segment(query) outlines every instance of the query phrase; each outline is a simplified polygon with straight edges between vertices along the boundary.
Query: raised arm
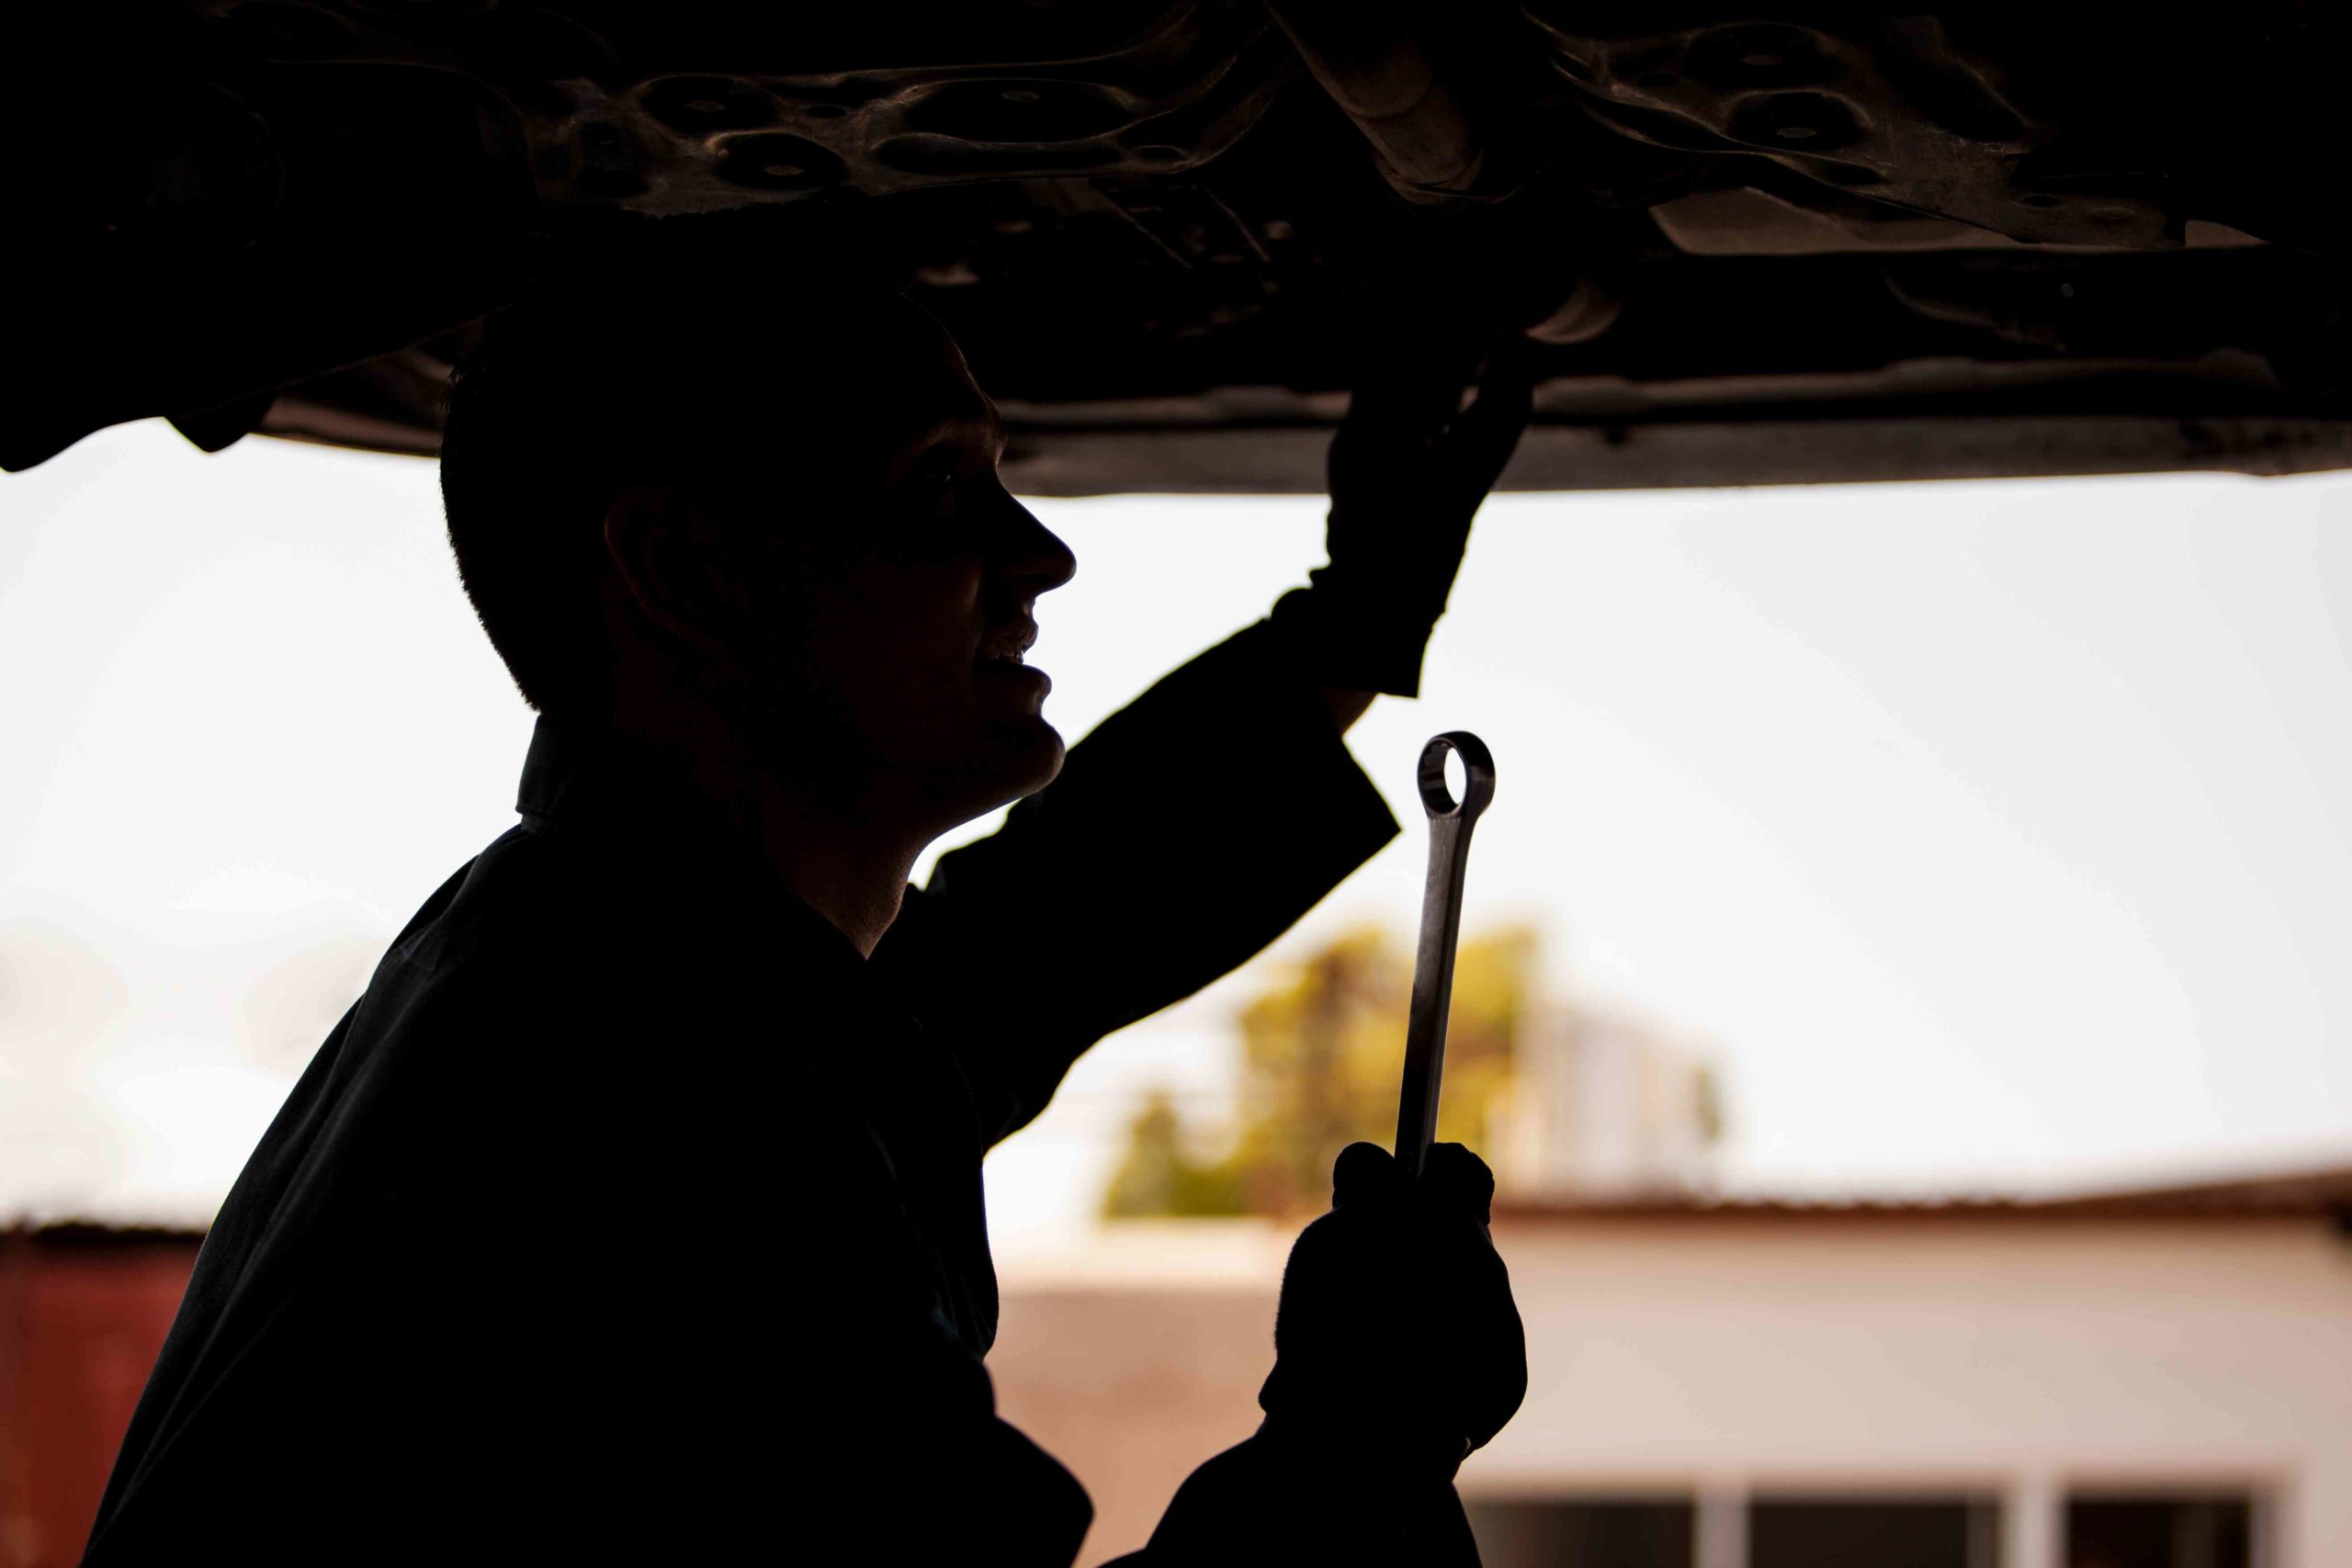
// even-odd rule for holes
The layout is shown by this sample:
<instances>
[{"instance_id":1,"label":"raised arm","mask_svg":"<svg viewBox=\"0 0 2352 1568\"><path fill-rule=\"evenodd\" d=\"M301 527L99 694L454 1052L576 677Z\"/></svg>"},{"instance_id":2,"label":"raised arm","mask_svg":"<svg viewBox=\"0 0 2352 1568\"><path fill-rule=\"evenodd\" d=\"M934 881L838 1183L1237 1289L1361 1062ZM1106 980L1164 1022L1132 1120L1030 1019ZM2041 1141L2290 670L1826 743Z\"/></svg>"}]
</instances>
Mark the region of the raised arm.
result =
<instances>
[{"instance_id":1,"label":"raised arm","mask_svg":"<svg viewBox=\"0 0 2352 1568\"><path fill-rule=\"evenodd\" d=\"M1057 782L1016 807L1001 831L943 858L926 890L913 893L876 955L929 1028L952 1040L975 1072L991 1136L1003 1137L1040 1111L1071 1062L1101 1037L1201 988L1267 945L1398 831L1387 807L1348 752L1327 701L1301 670L1282 627L1261 621L1175 671L1074 747Z\"/></svg>"},{"instance_id":2,"label":"raised arm","mask_svg":"<svg viewBox=\"0 0 2352 1568\"><path fill-rule=\"evenodd\" d=\"M1328 563L1261 621L1167 676L1074 748L1057 782L1016 807L1000 832L944 857L928 888L913 895L875 956L926 1021L968 1054L991 1137L1003 1137L1039 1111L1071 1063L1101 1037L1198 990L1264 948L1396 833L1396 822L1340 739L1376 693L1417 695L1424 648L1450 594L1474 514L1512 448L1528 413L1525 382L1491 374L1476 400L1460 412L1464 363L1446 368L1421 355L1361 388L1331 453Z\"/></svg>"}]
</instances>

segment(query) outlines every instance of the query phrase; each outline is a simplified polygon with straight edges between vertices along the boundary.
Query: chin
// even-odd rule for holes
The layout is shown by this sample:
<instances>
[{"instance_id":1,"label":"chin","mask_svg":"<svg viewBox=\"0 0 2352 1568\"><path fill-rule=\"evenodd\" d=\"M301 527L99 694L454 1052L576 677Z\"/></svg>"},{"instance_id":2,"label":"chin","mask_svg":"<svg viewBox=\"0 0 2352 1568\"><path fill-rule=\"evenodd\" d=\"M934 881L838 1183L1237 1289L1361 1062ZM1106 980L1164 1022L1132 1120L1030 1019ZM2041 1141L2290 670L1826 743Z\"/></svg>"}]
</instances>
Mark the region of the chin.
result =
<instances>
[{"instance_id":1,"label":"chin","mask_svg":"<svg viewBox=\"0 0 2352 1568\"><path fill-rule=\"evenodd\" d=\"M988 725L975 745L963 750L951 764L933 767L925 791L949 825L966 822L1044 789L1060 773L1066 750L1060 734L1040 716Z\"/></svg>"},{"instance_id":2,"label":"chin","mask_svg":"<svg viewBox=\"0 0 2352 1568\"><path fill-rule=\"evenodd\" d=\"M1019 723L998 726L991 738L992 747L1005 759L1003 776L1007 788L1003 797L1007 801L1030 795L1050 784L1060 773L1067 751L1060 733L1040 716Z\"/></svg>"}]
</instances>

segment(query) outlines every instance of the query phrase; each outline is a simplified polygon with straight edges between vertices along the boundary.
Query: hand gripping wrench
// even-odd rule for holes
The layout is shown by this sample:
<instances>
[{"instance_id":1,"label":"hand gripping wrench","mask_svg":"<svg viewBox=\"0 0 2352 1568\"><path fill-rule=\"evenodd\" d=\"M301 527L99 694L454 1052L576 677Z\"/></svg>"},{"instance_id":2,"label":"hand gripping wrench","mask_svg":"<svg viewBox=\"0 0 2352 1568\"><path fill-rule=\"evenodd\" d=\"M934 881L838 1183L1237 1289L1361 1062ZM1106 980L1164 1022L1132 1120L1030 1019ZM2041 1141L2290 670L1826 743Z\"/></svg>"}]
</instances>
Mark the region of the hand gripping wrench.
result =
<instances>
[{"instance_id":1,"label":"hand gripping wrench","mask_svg":"<svg viewBox=\"0 0 2352 1568\"><path fill-rule=\"evenodd\" d=\"M1418 787L1430 824L1430 854L1409 1015L1394 1156L1408 1177L1419 1178L1434 1138L1468 851L1474 824L1492 800L1496 776L1491 752L1475 734L1459 731L1436 735L1426 744L1418 765ZM1447 784L1445 765L1448 753L1458 754L1464 765L1464 787L1462 798L1455 801Z\"/></svg>"}]
</instances>

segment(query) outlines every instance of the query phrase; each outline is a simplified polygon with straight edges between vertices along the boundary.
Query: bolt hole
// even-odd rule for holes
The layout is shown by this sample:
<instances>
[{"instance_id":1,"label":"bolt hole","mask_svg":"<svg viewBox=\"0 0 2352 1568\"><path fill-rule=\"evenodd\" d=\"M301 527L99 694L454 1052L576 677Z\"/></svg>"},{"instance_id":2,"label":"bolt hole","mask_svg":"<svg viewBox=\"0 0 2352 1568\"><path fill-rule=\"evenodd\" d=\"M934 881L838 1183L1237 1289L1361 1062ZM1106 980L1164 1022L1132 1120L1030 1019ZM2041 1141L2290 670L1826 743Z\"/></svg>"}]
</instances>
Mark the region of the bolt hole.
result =
<instances>
[{"instance_id":1,"label":"bolt hole","mask_svg":"<svg viewBox=\"0 0 2352 1568\"><path fill-rule=\"evenodd\" d=\"M794 178L801 175L806 172L802 166L785 163L763 164L763 173L770 176L780 178Z\"/></svg>"},{"instance_id":2,"label":"bolt hole","mask_svg":"<svg viewBox=\"0 0 2352 1568\"><path fill-rule=\"evenodd\" d=\"M1741 58L1741 63L1753 68L1767 69L1781 66L1783 62L1783 56L1767 51L1756 51L1744 54Z\"/></svg>"},{"instance_id":3,"label":"bolt hole","mask_svg":"<svg viewBox=\"0 0 2352 1568\"><path fill-rule=\"evenodd\" d=\"M697 98L687 101L684 107L693 112L703 114L713 114L723 112L726 106L722 100L708 98Z\"/></svg>"},{"instance_id":4,"label":"bolt hole","mask_svg":"<svg viewBox=\"0 0 2352 1568\"><path fill-rule=\"evenodd\" d=\"M1750 96L1737 101L1728 130L1734 139L1758 146L1803 146L1810 155L1851 144L1863 135L1850 105L1832 96L1810 91Z\"/></svg>"},{"instance_id":5,"label":"bolt hole","mask_svg":"<svg viewBox=\"0 0 2352 1568\"><path fill-rule=\"evenodd\" d=\"M1002 91L1000 95L1002 101L1012 104L1030 104L1039 101L1040 94L1035 90L1024 88L1010 88Z\"/></svg>"}]
</instances>

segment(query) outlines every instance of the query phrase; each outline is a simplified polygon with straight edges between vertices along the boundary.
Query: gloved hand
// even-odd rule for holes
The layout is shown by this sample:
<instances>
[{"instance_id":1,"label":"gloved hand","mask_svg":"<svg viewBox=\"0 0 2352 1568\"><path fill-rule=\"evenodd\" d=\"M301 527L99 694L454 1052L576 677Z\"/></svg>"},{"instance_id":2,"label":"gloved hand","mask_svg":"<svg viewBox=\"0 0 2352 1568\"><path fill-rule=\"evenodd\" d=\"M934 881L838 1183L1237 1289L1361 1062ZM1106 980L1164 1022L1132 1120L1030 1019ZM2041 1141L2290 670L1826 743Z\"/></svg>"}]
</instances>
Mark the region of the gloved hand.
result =
<instances>
[{"instance_id":1,"label":"gloved hand","mask_svg":"<svg viewBox=\"0 0 2352 1568\"><path fill-rule=\"evenodd\" d=\"M1412 1563L1417 1568L1476 1568L1477 1550L1452 1481L1464 1456L1491 1437L1516 1410L1526 1390L1525 1340L1504 1267L1486 1230L1494 1182L1485 1165L1459 1145L1436 1145L1419 1181L1405 1179L1391 1156L1373 1145L1352 1144L1334 1166L1334 1209L1301 1235L1285 1270L1276 1325L1277 1364L1260 1395L1268 1418L1253 1437L1203 1463L1180 1489L1136 1568L1295 1568L1298 1563Z\"/></svg>"},{"instance_id":2,"label":"gloved hand","mask_svg":"<svg viewBox=\"0 0 2352 1568\"><path fill-rule=\"evenodd\" d=\"M1516 363L1490 357L1469 408L1459 409L1461 392L1474 378L1473 351L1457 343L1410 344L1357 388L1329 453L1329 564L1310 573L1311 587L1283 595L1272 618L1286 629L1306 673L1318 686L1417 696L1425 646L1447 603L1476 512L1512 453L1529 418L1532 385Z\"/></svg>"},{"instance_id":3,"label":"gloved hand","mask_svg":"<svg viewBox=\"0 0 2352 1568\"><path fill-rule=\"evenodd\" d=\"M1493 1437L1520 1406L1527 1382L1524 1336L1505 1268L1487 1234L1494 1179L1485 1163L1459 1144L1435 1145L1419 1180L1407 1178L1389 1153L1360 1142L1343 1150L1335 1165L1333 1209L1301 1234L1285 1269L1275 1329L1277 1362L1261 1394L1269 1433L1301 1434L1320 1447L1359 1450L1363 1465L1451 1478L1463 1458Z\"/></svg>"}]
</instances>

